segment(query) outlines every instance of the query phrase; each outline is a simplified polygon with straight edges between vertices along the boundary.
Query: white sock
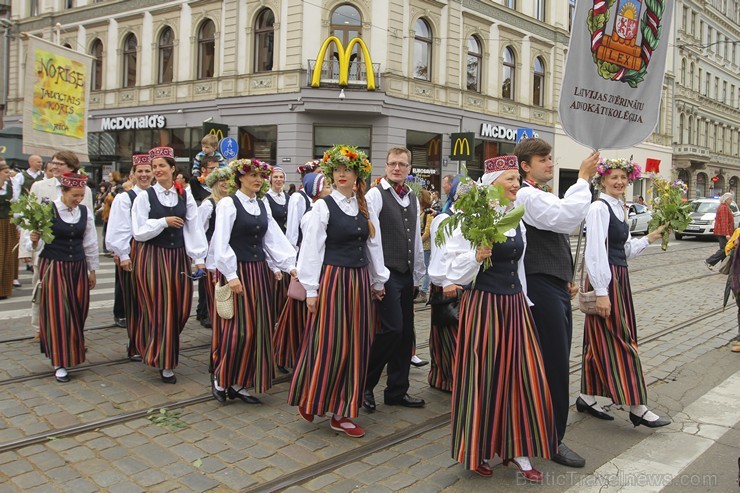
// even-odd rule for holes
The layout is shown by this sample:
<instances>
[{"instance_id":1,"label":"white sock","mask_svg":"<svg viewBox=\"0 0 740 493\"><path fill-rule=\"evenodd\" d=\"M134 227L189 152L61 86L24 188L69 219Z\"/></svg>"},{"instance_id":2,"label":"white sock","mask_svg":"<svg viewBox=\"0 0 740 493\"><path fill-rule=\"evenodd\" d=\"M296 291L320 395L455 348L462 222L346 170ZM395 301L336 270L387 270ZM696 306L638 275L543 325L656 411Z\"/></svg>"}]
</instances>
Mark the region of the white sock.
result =
<instances>
[{"instance_id":1,"label":"white sock","mask_svg":"<svg viewBox=\"0 0 740 493\"><path fill-rule=\"evenodd\" d=\"M174 371L171 369L164 369L162 372L162 376L166 378L168 378L174 376Z\"/></svg>"},{"instance_id":2,"label":"white sock","mask_svg":"<svg viewBox=\"0 0 740 493\"><path fill-rule=\"evenodd\" d=\"M656 421L660 417L648 410L648 408L644 405L634 405L630 407L630 412L635 415L642 418L646 421Z\"/></svg>"},{"instance_id":3,"label":"white sock","mask_svg":"<svg viewBox=\"0 0 740 493\"><path fill-rule=\"evenodd\" d=\"M63 377L67 376L67 372L65 368L61 367L57 368L56 369L55 376L58 377Z\"/></svg>"},{"instance_id":4,"label":"white sock","mask_svg":"<svg viewBox=\"0 0 740 493\"><path fill-rule=\"evenodd\" d=\"M527 471L532 469L532 467L528 457L515 457L513 460L519 464L522 470Z\"/></svg>"},{"instance_id":5,"label":"white sock","mask_svg":"<svg viewBox=\"0 0 740 493\"><path fill-rule=\"evenodd\" d=\"M232 389L240 394L247 396L249 396L251 395L246 389L241 387L237 385L232 385L231 387Z\"/></svg>"},{"instance_id":6,"label":"white sock","mask_svg":"<svg viewBox=\"0 0 740 493\"><path fill-rule=\"evenodd\" d=\"M581 399L588 405L593 409L600 412L607 412L600 406L599 406L594 396L589 395L585 394L580 394Z\"/></svg>"},{"instance_id":7,"label":"white sock","mask_svg":"<svg viewBox=\"0 0 740 493\"><path fill-rule=\"evenodd\" d=\"M416 355L412 355L411 360L412 363L417 363L417 364L421 362L422 360Z\"/></svg>"}]
</instances>

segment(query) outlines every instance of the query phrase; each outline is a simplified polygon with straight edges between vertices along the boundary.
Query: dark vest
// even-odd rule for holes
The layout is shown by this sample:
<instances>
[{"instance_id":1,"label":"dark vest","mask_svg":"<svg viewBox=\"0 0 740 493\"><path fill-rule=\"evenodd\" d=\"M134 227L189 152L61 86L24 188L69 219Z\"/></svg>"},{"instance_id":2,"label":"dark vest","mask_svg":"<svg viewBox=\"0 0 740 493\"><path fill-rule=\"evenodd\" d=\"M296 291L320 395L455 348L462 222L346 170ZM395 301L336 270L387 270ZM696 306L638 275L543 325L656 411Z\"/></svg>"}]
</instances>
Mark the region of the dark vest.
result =
<instances>
[{"instance_id":1,"label":"dark vest","mask_svg":"<svg viewBox=\"0 0 740 493\"><path fill-rule=\"evenodd\" d=\"M6 191L4 194L0 193L0 219L4 219L10 217L10 211L11 201L13 194L13 189L12 184L9 179L6 183Z\"/></svg>"},{"instance_id":2,"label":"dark vest","mask_svg":"<svg viewBox=\"0 0 740 493\"><path fill-rule=\"evenodd\" d=\"M210 243L215 229L216 211L216 204L214 198L209 198L205 199L211 202L212 206L212 210L211 215L209 219L208 227L205 234L207 239L208 243Z\"/></svg>"},{"instance_id":3,"label":"dark vest","mask_svg":"<svg viewBox=\"0 0 740 493\"><path fill-rule=\"evenodd\" d=\"M297 193L301 194L304 199L305 203L305 210L304 215L312 209L312 204L310 199L303 189L297 192ZM302 242L302 231L300 227L300 219L299 222L297 246L300 246Z\"/></svg>"},{"instance_id":4,"label":"dark vest","mask_svg":"<svg viewBox=\"0 0 740 493\"><path fill-rule=\"evenodd\" d=\"M134 201L137 196L136 192L132 189L128 190L126 193L129 197L131 204L131 209L132 209Z\"/></svg>"},{"instance_id":5,"label":"dark vest","mask_svg":"<svg viewBox=\"0 0 740 493\"><path fill-rule=\"evenodd\" d=\"M171 207L162 205L159 201L156 193L153 188L149 188L145 191L148 195L150 206L149 219L158 219L170 216L176 216L185 220L187 211L186 204L186 195L178 195L178 200L176 205ZM167 227L156 237L146 242L162 248L173 249L181 248L185 247L184 240L183 228L173 228Z\"/></svg>"},{"instance_id":6,"label":"dark vest","mask_svg":"<svg viewBox=\"0 0 740 493\"><path fill-rule=\"evenodd\" d=\"M286 232L286 228L288 211L288 202L287 197L284 205L279 205L269 193L265 195L269 203L273 219L277 222L284 234Z\"/></svg>"},{"instance_id":7,"label":"dark vest","mask_svg":"<svg viewBox=\"0 0 740 493\"><path fill-rule=\"evenodd\" d=\"M350 216L343 212L331 196L323 198L330 212L326 233L327 233L324 264L336 266L356 268L368 265L368 259L366 245L369 234L368 220L360 213L354 216Z\"/></svg>"},{"instance_id":8,"label":"dark vest","mask_svg":"<svg viewBox=\"0 0 740 493\"><path fill-rule=\"evenodd\" d=\"M87 207L83 206L79 206L81 215L79 221L73 224L69 224L63 221L59 216L56 204L52 204L53 208L52 227L52 232L54 235L54 240L45 246L39 256L46 259L71 262L85 260L85 254L83 246L83 239L87 223Z\"/></svg>"},{"instance_id":9,"label":"dark vest","mask_svg":"<svg viewBox=\"0 0 740 493\"><path fill-rule=\"evenodd\" d=\"M527 276L538 274L544 274L552 276L567 282L571 282L573 277L572 268L573 263L568 234L563 234L539 229L525 222L527 233L527 241L528 245L525 257L525 271ZM521 186L530 186L525 181Z\"/></svg>"},{"instance_id":10,"label":"dark vest","mask_svg":"<svg viewBox=\"0 0 740 493\"><path fill-rule=\"evenodd\" d=\"M418 216L416 197L413 192L409 192L409 206L403 207L396 201L391 188L383 189L381 185L377 186L383 201L383 206L379 216L379 221L382 232L382 243L385 266L402 274L413 272L416 235L416 223Z\"/></svg>"},{"instance_id":11,"label":"dark vest","mask_svg":"<svg viewBox=\"0 0 740 493\"><path fill-rule=\"evenodd\" d=\"M523 254L524 244L520 226L516 226L516 236L507 239L502 243L494 243L492 247L491 266L485 270L481 267L474 282L473 289L495 294L511 295L521 292L522 288L518 274L518 261Z\"/></svg>"},{"instance_id":12,"label":"dark vest","mask_svg":"<svg viewBox=\"0 0 740 493\"><path fill-rule=\"evenodd\" d=\"M611 206L603 199L598 199L606 205L609 212L608 243L608 261L610 265L627 266L627 262L625 248L625 244L629 236L629 226L626 221L622 221L615 215Z\"/></svg>"},{"instance_id":13,"label":"dark vest","mask_svg":"<svg viewBox=\"0 0 740 493\"><path fill-rule=\"evenodd\" d=\"M247 212L239 199L235 194L231 196L236 209L236 217L233 226L229 243L234 252L239 262L256 262L265 260L265 255L262 242L268 227L268 219L265 204L260 200L256 200L260 209L260 216L258 217Z\"/></svg>"},{"instance_id":14,"label":"dark vest","mask_svg":"<svg viewBox=\"0 0 740 493\"><path fill-rule=\"evenodd\" d=\"M43 172L39 173L35 179L26 171L28 170L23 170L22 173L24 179L23 183L21 187L21 195L28 195L30 191L31 186L36 182L43 180L45 176Z\"/></svg>"}]
</instances>

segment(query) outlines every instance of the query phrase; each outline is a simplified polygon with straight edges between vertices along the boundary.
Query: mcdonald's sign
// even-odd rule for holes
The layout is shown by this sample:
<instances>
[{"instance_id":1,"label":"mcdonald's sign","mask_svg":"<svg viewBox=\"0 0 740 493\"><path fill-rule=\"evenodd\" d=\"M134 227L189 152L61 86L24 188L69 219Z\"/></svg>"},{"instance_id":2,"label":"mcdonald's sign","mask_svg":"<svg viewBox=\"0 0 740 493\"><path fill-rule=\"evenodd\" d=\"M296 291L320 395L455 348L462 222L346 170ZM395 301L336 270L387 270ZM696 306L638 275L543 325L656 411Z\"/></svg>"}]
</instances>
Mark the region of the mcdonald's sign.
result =
<instances>
[{"instance_id":1,"label":"mcdonald's sign","mask_svg":"<svg viewBox=\"0 0 740 493\"><path fill-rule=\"evenodd\" d=\"M207 122L203 124L203 134L206 135L208 134L215 135L220 142L223 139L228 136L229 129L228 125L216 123Z\"/></svg>"},{"instance_id":2,"label":"mcdonald's sign","mask_svg":"<svg viewBox=\"0 0 740 493\"><path fill-rule=\"evenodd\" d=\"M438 158L441 154L441 135L440 137L436 137L429 141L427 151L427 156L431 158Z\"/></svg>"},{"instance_id":3,"label":"mcdonald's sign","mask_svg":"<svg viewBox=\"0 0 740 493\"><path fill-rule=\"evenodd\" d=\"M333 36L329 36L323 43L318 53L311 80L311 86L315 88L320 86L321 74L323 61L329 46L333 43L335 44L339 60L339 86L347 86L349 81L350 60L353 49L356 43L362 51L367 74L367 90L376 90L375 77L371 57L366 45L362 39L356 37L349 41L345 49L339 37Z\"/></svg>"},{"instance_id":4,"label":"mcdonald's sign","mask_svg":"<svg viewBox=\"0 0 740 493\"><path fill-rule=\"evenodd\" d=\"M474 160L475 142L475 133L453 133L451 136L451 145L452 151L450 155L450 160L461 161Z\"/></svg>"}]
</instances>

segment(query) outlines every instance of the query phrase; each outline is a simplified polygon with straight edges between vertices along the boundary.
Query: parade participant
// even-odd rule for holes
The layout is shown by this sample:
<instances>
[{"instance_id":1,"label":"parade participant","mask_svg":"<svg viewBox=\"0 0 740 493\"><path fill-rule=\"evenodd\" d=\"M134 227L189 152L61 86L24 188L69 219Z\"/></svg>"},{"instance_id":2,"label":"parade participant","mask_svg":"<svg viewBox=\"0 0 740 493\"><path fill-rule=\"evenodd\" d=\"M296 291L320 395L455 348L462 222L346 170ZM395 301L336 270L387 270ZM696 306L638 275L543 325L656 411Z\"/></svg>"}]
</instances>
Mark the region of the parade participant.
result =
<instances>
[{"instance_id":1,"label":"parade participant","mask_svg":"<svg viewBox=\"0 0 740 493\"><path fill-rule=\"evenodd\" d=\"M18 233L16 228L11 222L10 206L14 193L15 188L11 179L9 166L3 160L0 164L0 299L4 299L12 294L14 283L18 275L18 258L15 252L16 245L18 244Z\"/></svg>"},{"instance_id":2,"label":"parade participant","mask_svg":"<svg viewBox=\"0 0 740 493\"><path fill-rule=\"evenodd\" d=\"M558 440L558 450L551 460L570 467L585 467L585 460L562 443L566 428L569 405L569 381L570 351L572 339L572 313L571 300L579 289L573 282L572 259L568 235L579 228L591 201L591 194L588 181L595 173L599 155L597 151L581 163L577 182L566 191L563 200L552 193L547 183L553 178L554 170L550 144L539 138L525 139L515 147L514 152L518 160L523 181L521 190L517 193L517 203L525 208L523 220L526 225L529 242L529 248L524 258L529 298L534 304L532 311L539 339L552 401Z\"/></svg>"},{"instance_id":3,"label":"parade participant","mask_svg":"<svg viewBox=\"0 0 740 493\"><path fill-rule=\"evenodd\" d=\"M311 202L304 190L300 190L291 195L288 201L288 215L286 223L286 236L297 252L301 243L302 235L300 228L301 219L305 213L310 207ZM302 181L306 174L316 172L320 173L319 164L320 160L313 160L305 163L297 168Z\"/></svg>"},{"instance_id":4,"label":"parade participant","mask_svg":"<svg viewBox=\"0 0 740 493\"><path fill-rule=\"evenodd\" d=\"M248 392L247 388L254 388L257 393L263 393L271 388L274 375L274 363L272 345L273 324L270 301L270 276L280 279L283 271L295 273L295 252L261 198L266 191L267 183L271 170L270 165L253 159L241 159L233 162L236 193L219 201L216 210L216 223L211 247L216 267L230 287L235 316L231 319L215 318L214 331L218 334L217 353L215 358L212 393L217 402L225 402L226 398L239 399L248 404L259 404L260 400Z\"/></svg>"},{"instance_id":5,"label":"parade participant","mask_svg":"<svg viewBox=\"0 0 740 493\"><path fill-rule=\"evenodd\" d=\"M285 181L285 171L281 168L277 166L273 166L269 181L270 187L262 199L270 209L273 218L277 223L284 234L286 232L286 228L288 209L288 202L287 195L283 192L283 188ZM277 321L285 305L287 298L287 291L290 280L290 276L283 276L281 280L277 281L271 278L271 285L272 315L273 323Z\"/></svg>"},{"instance_id":6,"label":"parade participant","mask_svg":"<svg viewBox=\"0 0 740 493\"><path fill-rule=\"evenodd\" d=\"M736 353L740 352L740 255L736 250L740 242L740 228L736 228L725 248L725 253L729 256L734 249L735 252L732 259L732 264L729 275L728 283L736 303L737 309L738 331L736 336L733 340L731 346L731 351ZM725 304L727 299L726 297Z\"/></svg>"},{"instance_id":7,"label":"parade participant","mask_svg":"<svg viewBox=\"0 0 740 493\"><path fill-rule=\"evenodd\" d=\"M460 306L460 329L454 364L454 377L452 397L452 457L484 477L493 475L487 460L498 454L506 465L513 463L528 481L541 482L544 475L532 467L528 457L535 456L550 458L556 451L557 441L551 401L539 344L528 302L523 258L527 247L526 227L521 222L517 227L503 233L508 240L474 249L457 228L447 240L449 259L447 278L456 284L468 286L462 296ZM485 173L481 180L484 185L497 184L503 188L505 198L513 202L520 187L516 156L502 156L486 160ZM481 265L488 257L492 265L486 268Z\"/></svg>"},{"instance_id":8,"label":"parade participant","mask_svg":"<svg viewBox=\"0 0 740 493\"><path fill-rule=\"evenodd\" d=\"M431 247L431 253L428 271L431 282L430 298L431 310L431 326L429 338L429 349L431 365L428 380L431 387L448 392L452 391L453 375L453 360L457 345L458 329L458 322L440 322L441 313L446 307L436 303L435 297L442 296L448 298L456 298L460 287L447 278L448 265L451 260L446 244L437 246L435 240L441 222L455 212L454 207L458 186L462 175L457 175L451 180L452 184L448 193L449 205L446 212L438 214L431 223L430 229Z\"/></svg>"},{"instance_id":9,"label":"parade participant","mask_svg":"<svg viewBox=\"0 0 740 493\"><path fill-rule=\"evenodd\" d=\"M215 156L207 156L202 159L201 166L201 171L200 175L191 177L190 182L190 189L197 204L201 205L202 201L211 195L211 190L207 183L207 177L214 171L219 168L219 159Z\"/></svg>"},{"instance_id":10,"label":"parade participant","mask_svg":"<svg viewBox=\"0 0 740 493\"><path fill-rule=\"evenodd\" d=\"M440 211L447 213L452 204L451 195L451 191L455 175L447 175L443 177L442 185L442 189L445 194L447 198L445 203Z\"/></svg>"},{"instance_id":11,"label":"parade participant","mask_svg":"<svg viewBox=\"0 0 740 493\"><path fill-rule=\"evenodd\" d=\"M132 266L137 246L133 239L132 220L132 208L135 198L143 191L150 187L152 179L152 167L149 154L138 154L132 156L132 167L129 179L134 184L133 188L116 196L112 204L109 219L109 227L105 239L108 249L114 254L115 270L114 316L116 324L127 328L128 340L127 350L129 358L134 361L140 361L141 357L137 350L136 342L140 324L138 314L138 299L133 278Z\"/></svg>"},{"instance_id":12,"label":"parade participant","mask_svg":"<svg viewBox=\"0 0 740 493\"><path fill-rule=\"evenodd\" d=\"M43 161L40 155L31 155L28 159L28 169L19 173L12 179L14 186L14 195L13 200L17 200L22 196L28 195L33 184L44 179L45 175L43 171ZM19 247L17 257L26 264L26 269L33 272L32 259L32 255ZM14 286L20 286L20 282L14 282Z\"/></svg>"},{"instance_id":13,"label":"parade participant","mask_svg":"<svg viewBox=\"0 0 740 493\"><path fill-rule=\"evenodd\" d=\"M351 420L359 416L374 325L372 298L382 299L384 292L383 285L388 278L388 271L383 264L383 255L377 219L368 207L365 198L365 182L373 168L364 153L351 146L337 145L325 153L322 163L323 174L335 187L330 196L316 202L312 211L304 217L302 224L305 234L297 268L299 278L307 293L306 304L309 311L306 334L303 340L288 398L289 405L297 406L302 417L310 422L328 412L332 413L330 428L356 438L364 436L365 431Z\"/></svg>"},{"instance_id":14,"label":"parade participant","mask_svg":"<svg viewBox=\"0 0 740 493\"><path fill-rule=\"evenodd\" d=\"M616 405L630 405L629 417L634 426L643 425L653 428L668 425L671 421L656 415L647 409L647 392L638 351L635 315L627 265L627 261L643 252L648 244L660 239L665 226L661 226L640 239L631 239L624 197L625 189L640 172L638 164L627 160L611 159L599 162L595 186L602 191L601 198L591 204L586 219L588 238L585 251L585 268L596 295L598 315L586 315L583 339L583 365L581 383L581 394L576 403L579 412L586 412L600 419L613 420L597 403L595 395L609 397Z\"/></svg>"},{"instance_id":15,"label":"parade participant","mask_svg":"<svg viewBox=\"0 0 740 493\"><path fill-rule=\"evenodd\" d=\"M202 172L201 168L204 162L206 157L215 157L220 167L225 167L227 164L223 156L217 149L219 139L213 134L208 133L201 140L201 152L197 153L194 158L192 170L191 172L192 176L199 176Z\"/></svg>"},{"instance_id":16,"label":"parade participant","mask_svg":"<svg viewBox=\"0 0 740 493\"><path fill-rule=\"evenodd\" d=\"M41 277L41 291L39 309L41 337L41 349L55 367L55 379L62 384L70 380L67 369L83 363L86 359L83 327L88 314L90 291L96 284L96 271L99 265L97 234L91 209L81 204L85 196L87 176L67 173L59 177L61 196L52 202L54 211L52 222L53 241L47 244L42 241L38 232L24 231L22 240L27 251L38 251L39 261L37 270Z\"/></svg>"},{"instance_id":17,"label":"parade participant","mask_svg":"<svg viewBox=\"0 0 740 493\"><path fill-rule=\"evenodd\" d=\"M132 225L134 239L138 242L133 265L134 278L140 303L140 326L136 347L146 365L159 368L162 382L172 384L176 383L175 369L179 358L179 336L190 315L193 287L189 276L192 258L197 268L205 270L204 259L207 252L207 244L203 230L199 224L197 206L191 194L176 185L173 181L177 171L173 148L157 147L149 151L154 177L157 183L137 196L132 207Z\"/></svg>"},{"instance_id":18,"label":"parade participant","mask_svg":"<svg viewBox=\"0 0 740 493\"><path fill-rule=\"evenodd\" d=\"M306 320L308 312L305 301L300 301L292 298L288 298L277 320L275 334L273 338L273 344L275 352L275 364L281 372L287 373L287 368L293 368L298 358L301 342L305 332ZM322 174L308 173L302 179L303 192L311 199L311 204L305 214L311 211L312 204L331 193L331 187L325 185L325 179Z\"/></svg>"},{"instance_id":19,"label":"parade participant","mask_svg":"<svg viewBox=\"0 0 740 493\"><path fill-rule=\"evenodd\" d=\"M369 412L373 412L376 406L373 390L379 381L383 370L387 364L387 383L384 395L384 403L388 405L399 405L407 407L424 407L424 399L414 398L408 395L410 362L414 337L414 313L413 302L425 270L420 228L418 199L404 182L411 166L411 151L402 147L395 147L388 150L385 174L379 184L368 191L367 200L371 214L378 216L380 226L385 266L390 270L390 276L385 286L386 295L378 304L380 327L373 341L364 396L363 405Z\"/></svg>"},{"instance_id":20,"label":"parade participant","mask_svg":"<svg viewBox=\"0 0 740 493\"><path fill-rule=\"evenodd\" d=\"M732 193L724 193L720 198L720 203L717 209L714 224L713 233L717 239L719 244L719 249L713 254L705 260L705 265L711 270L721 261L725 259L725 247L735 229L733 213L729 206L732 203L733 197Z\"/></svg>"}]
</instances>

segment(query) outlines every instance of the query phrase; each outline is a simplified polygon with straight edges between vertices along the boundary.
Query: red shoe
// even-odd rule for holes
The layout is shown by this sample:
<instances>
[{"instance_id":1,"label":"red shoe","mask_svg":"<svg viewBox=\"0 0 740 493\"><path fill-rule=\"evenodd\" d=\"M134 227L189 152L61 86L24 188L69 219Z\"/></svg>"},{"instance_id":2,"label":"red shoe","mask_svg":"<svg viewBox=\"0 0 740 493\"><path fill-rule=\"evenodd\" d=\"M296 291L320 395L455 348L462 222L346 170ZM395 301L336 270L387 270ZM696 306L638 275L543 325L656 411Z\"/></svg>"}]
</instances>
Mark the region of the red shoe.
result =
<instances>
[{"instance_id":1,"label":"red shoe","mask_svg":"<svg viewBox=\"0 0 740 493\"><path fill-rule=\"evenodd\" d=\"M298 409L300 414L303 418L305 420L311 423L314 421L314 415L309 413L306 411L300 406L298 406Z\"/></svg>"},{"instance_id":2,"label":"red shoe","mask_svg":"<svg viewBox=\"0 0 740 493\"><path fill-rule=\"evenodd\" d=\"M365 431L361 428L355 424L349 419L345 417L341 417L338 421L335 416L333 416L330 423L331 429L337 431L341 431L351 437L355 438L359 438L365 436Z\"/></svg>"},{"instance_id":3,"label":"red shoe","mask_svg":"<svg viewBox=\"0 0 740 493\"><path fill-rule=\"evenodd\" d=\"M520 473L524 476L525 479L531 482L540 483L543 481L543 474L532 467L530 470L523 470L520 464L516 460L512 459L505 459L502 464L507 467L511 462L518 468Z\"/></svg>"},{"instance_id":4,"label":"red shoe","mask_svg":"<svg viewBox=\"0 0 740 493\"><path fill-rule=\"evenodd\" d=\"M474 471L483 477L491 477L493 473L493 472L489 464L485 461L484 460Z\"/></svg>"}]
</instances>

